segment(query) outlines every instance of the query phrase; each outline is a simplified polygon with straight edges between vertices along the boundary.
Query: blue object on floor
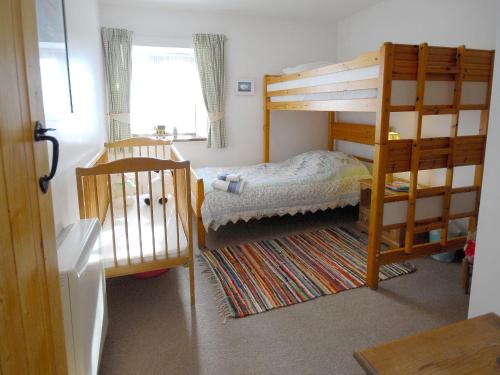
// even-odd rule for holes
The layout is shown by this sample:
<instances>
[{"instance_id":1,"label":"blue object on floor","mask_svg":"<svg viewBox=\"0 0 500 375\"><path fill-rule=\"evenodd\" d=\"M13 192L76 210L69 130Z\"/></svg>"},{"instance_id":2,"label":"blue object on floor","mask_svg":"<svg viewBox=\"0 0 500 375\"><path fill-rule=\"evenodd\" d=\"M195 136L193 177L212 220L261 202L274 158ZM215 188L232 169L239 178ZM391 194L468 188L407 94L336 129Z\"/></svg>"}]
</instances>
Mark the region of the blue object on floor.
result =
<instances>
[{"instance_id":1,"label":"blue object on floor","mask_svg":"<svg viewBox=\"0 0 500 375\"><path fill-rule=\"evenodd\" d=\"M456 253L456 249L451 251L432 255L431 257L436 260L442 262L450 263L454 261ZM429 231L429 242L439 242L441 235L441 229L437 229ZM460 236L461 234L460 230L455 226L449 225L448 238L452 238Z\"/></svg>"}]
</instances>

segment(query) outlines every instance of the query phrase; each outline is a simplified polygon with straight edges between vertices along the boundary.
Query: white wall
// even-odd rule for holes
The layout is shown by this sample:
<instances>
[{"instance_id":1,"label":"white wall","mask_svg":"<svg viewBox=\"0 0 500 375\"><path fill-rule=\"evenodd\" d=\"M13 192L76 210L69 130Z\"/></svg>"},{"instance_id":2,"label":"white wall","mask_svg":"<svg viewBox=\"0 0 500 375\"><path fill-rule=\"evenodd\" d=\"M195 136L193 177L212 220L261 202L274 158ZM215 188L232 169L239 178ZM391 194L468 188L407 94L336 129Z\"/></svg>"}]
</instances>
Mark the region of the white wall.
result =
<instances>
[{"instance_id":1,"label":"white wall","mask_svg":"<svg viewBox=\"0 0 500 375\"><path fill-rule=\"evenodd\" d=\"M495 42L495 17L494 10L496 0L386 0L340 21L338 28L338 59L343 60L350 59L361 53L372 50L376 50L385 42L418 44L426 41L431 45L456 46L463 44L471 48L494 48Z\"/></svg>"},{"instance_id":2,"label":"white wall","mask_svg":"<svg viewBox=\"0 0 500 375\"><path fill-rule=\"evenodd\" d=\"M57 128L56 136L60 142L60 160L56 176L52 184L52 191L56 229L56 233L78 219L78 207L75 177L75 167L84 165L101 149L106 137L106 131L101 47L99 19L97 0L88 0L84 2L79 0L65 0L69 61L73 100L74 112L55 122L48 121L46 126Z\"/></svg>"},{"instance_id":3,"label":"white wall","mask_svg":"<svg viewBox=\"0 0 500 375\"><path fill-rule=\"evenodd\" d=\"M195 166L218 166L256 163L262 161L262 78L265 73L279 73L283 67L313 61L335 61L336 53L336 27L334 23L303 22L257 17L235 16L173 11L152 8L103 5L101 9L101 24L107 27L122 27L135 31L135 43L171 46L176 47L192 47L191 36L195 33L223 33L228 37L227 46L227 86L226 118L228 141L228 147L222 150L207 149L206 142L195 142L179 143L179 148L185 157L190 159ZM271 148L271 160L280 160L313 149L326 148L327 140L327 118L325 113L288 113L272 113ZM242 78L254 78L256 83L256 96L235 96L234 84L236 80Z\"/></svg>"},{"instance_id":4,"label":"white wall","mask_svg":"<svg viewBox=\"0 0 500 375\"><path fill-rule=\"evenodd\" d=\"M500 216L500 175L498 165L500 157L500 56L500 23L496 24L496 57L494 77L494 91L492 99L493 106L491 110L486 155L485 170L477 236L477 244L469 310L469 317L475 316L490 312L500 313L500 249L498 244ZM500 21L500 4L497 4L496 19Z\"/></svg>"}]
</instances>

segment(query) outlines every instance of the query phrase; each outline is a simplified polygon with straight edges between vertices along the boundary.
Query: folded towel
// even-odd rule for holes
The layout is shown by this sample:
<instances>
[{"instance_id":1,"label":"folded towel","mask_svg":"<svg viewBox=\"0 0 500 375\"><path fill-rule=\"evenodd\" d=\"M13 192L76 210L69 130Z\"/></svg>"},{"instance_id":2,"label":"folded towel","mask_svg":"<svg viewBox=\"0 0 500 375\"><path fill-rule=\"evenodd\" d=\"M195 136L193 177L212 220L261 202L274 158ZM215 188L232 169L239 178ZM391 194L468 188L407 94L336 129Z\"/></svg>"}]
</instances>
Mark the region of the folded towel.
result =
<instances>
[{"instance_id":1,"label":"folded towel","mask_svg":"<svg viewBox=\"0 0 500 375\"><path fill-rule=\"evenodd\" d=\"M247 182L242 180L237 182L235 181L225 181L217 179L212 182L212 187L217 190L228 192L236 194L241 194L243 190L246 183Z\"/></svg>"},{"instance_id":2,"label":"folded towel","mask_svg":"<svg viewBox=\"0 0 500 375\"><path fill-rule=\"evenodd\" d=\"M241 179L239 174L223 173L221 173L217 175L217 179L220 180L224 181L237 182Z\"/></svg>"}]
</instances>

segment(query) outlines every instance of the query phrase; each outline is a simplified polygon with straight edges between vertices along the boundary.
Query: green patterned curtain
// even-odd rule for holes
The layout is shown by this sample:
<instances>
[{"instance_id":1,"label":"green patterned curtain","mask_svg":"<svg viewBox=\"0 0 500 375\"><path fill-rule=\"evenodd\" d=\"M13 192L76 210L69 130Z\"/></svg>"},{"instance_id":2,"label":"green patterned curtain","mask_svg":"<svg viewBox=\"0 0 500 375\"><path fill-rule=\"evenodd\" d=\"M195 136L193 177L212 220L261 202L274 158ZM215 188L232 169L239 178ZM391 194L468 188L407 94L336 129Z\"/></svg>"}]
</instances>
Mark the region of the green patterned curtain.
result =
<instances>
[{"instance_id":1,"label":"green patterned curtain","mask_svg":"<svg viewBox=\"0 0 500 375\"><path fill-rule=\"evenodd\" d=\"M208 148L222 148L226 147L226 137L224 116L225 100L224 101L225 81L224 47L226 39L226 35L206 34L196 34L193 36L195 56L201 84L203 96L209 119L208 140Z\"/></svg>"},{"instance_id":2,"label":"green patterned curtain","mask_svg":"<svg viewBox=\"0 0 500 375\"><path fill-rule=\"evenodd\" d=\"M116 141L122 139L130 138L130 92L132 61L131 60L132 38L132 31L122 29L104 28L104 26L101 30L104 54L104 65L106 80L106 87L108 103L109 123L109 135L110 141Z\"/></svg>"}]
</instances>

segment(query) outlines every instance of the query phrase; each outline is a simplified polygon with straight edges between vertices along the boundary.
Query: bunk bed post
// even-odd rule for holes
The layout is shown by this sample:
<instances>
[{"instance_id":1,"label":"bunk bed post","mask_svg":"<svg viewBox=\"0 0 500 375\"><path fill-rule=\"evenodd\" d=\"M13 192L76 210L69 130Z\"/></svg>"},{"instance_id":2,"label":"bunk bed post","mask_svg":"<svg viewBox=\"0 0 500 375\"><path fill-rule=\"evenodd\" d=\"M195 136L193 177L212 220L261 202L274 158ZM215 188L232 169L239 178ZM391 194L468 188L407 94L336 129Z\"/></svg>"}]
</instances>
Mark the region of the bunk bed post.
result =
<instances>
[{"instance_id":1,"label":"bunk bed post","mask_svg":"<svg viewBox=\"0 0 500 375\"><path fill-rule=\"evenodd\" d=\"M334 149L334 130L335 116L335 112L329 112L328 115L328 150L333 151Z\"/></svg>"},{"instance_id":2,"label":"bunk bed post","mask_svg":"<svg viewBox=\"0 0 500 375\"><path fill-rule=\"evenodd\" d=\"M270 100L267 89L268 79L269 75L265 75L263 81L263 109L264 113L263 130L263 162L267 163L270 159L270 115L269 104Z\"/></svg>"},{"instance_id":3,"label":"bunk bed post","mask_svg":"<svg viewBox=\"0 0 500 375\"><path fill-rule=\"evenodd\" d=\"M463 44L457 48L457 60L458 72L455 77L455 83L453 103L453 107L457 113L452 114L452 120L450 131L450 151L448 154L448 158L445 184L446 188L443 200L442 229L440 239L441 246L445 247L448 239L450 210L454 175L453 158L455 146L455 139L458 134L458 129L460 113L461 98L463 81L464 65L463 63L464 59L465 46Z\"/></svg>"},{"instance_id":4,"label":"bunk bed post","mask_svg":"<svg viewBox=\"0 0 500 375\"><path fill-rule=\"evenodd\" d=\"M385 42L380 49L378 98L376 118L375 141L375 149L373 169L371 204L369 223L368 252L366 284L372 289L378 289L379 273L379 263L383 217L385 186L389 126L391 98L393 62L393 43Z\"/></svg>"},{"instance_id":5,"label":"bunk bed post","mask_svg":"<svg viewBox=\"0 0 500 375\"><path fill-rule=\"evenodd\" d=\"M418 61L416 99L415 109L417 116L414 132L411 156L411 165L408 195L407 220L406 224L405 241L405 253L410 254L413 249L415 226L415 217L418 182L418 176L420 159L421 137L422 128L425 90L425 86L427 70L428 48L427 43L423 43L419 46Z\"/></svg>"},{"instance_id":6,"label":"bunk bed post","mask_svg":"<svg viewBox=\"0 0 500 375\"><path fill-rule=\"evenodd\" d=\"M469 219L468 231L472 232L476 231L477 227L479 209L483 176L484 170L485 147L483 151L481 164L475 166L474 181L474 186L478 188L476 194L476 198L475 215ZM493 75L495 56L494 50L491 56L490 71L486 99L485 108L481 112L479 134L487 137L488 129L490 107L491 101L491 97L493 81Z\"/></svg>"}]
</instances>

